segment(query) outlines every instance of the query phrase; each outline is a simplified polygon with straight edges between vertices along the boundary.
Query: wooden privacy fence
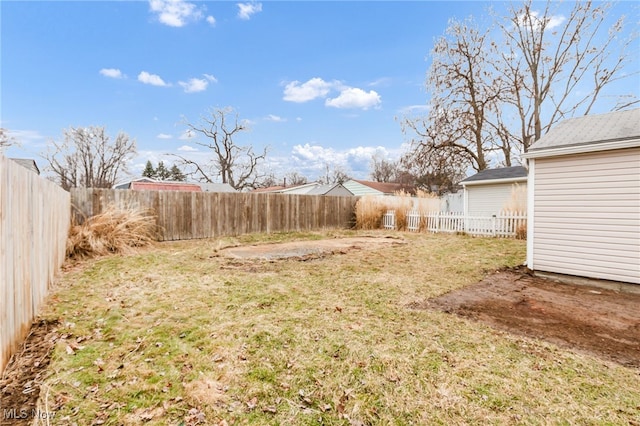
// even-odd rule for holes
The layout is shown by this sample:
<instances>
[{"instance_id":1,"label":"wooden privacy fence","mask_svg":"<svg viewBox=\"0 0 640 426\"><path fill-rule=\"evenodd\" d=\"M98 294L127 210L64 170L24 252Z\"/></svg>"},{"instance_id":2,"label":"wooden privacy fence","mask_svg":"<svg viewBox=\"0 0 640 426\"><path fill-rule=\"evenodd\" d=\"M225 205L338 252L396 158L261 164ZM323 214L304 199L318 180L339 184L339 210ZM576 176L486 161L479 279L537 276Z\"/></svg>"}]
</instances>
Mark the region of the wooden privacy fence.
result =
<instances>
[{"instance_id":1,"label":"wooden privacy fence","mask_svg":"<svg viewBox=\"0 0 640 426\"><path fill-rule=\"evenodd\" d=\"M159 239L164 241L229 236L251 233L262 233L310 230L328 228L347 228L353 226L356 197L319 196L271 193L221 193L170 191L150 191L95 189L71 189L71 201L73 208L81 217L89 217L100 213L112 205L118 208L141 208L149 211L156 216L156 221L160 234Z\"/></svg>"},{"instance_id":2,"label":"wooden privacy fence","mask_svg":"<svg viewBox=\"0 0 640 426\"><path fill-rule=\"evenodd\" d=\"M0 351L0 372L2 372L18 344L24 339L38 311L59 268L64 260L70 217L70 194L53 183L0 154Z\"/></svg>"},{"instance_id":3,"label":"wooden privacy fence","mask_svg":"<svg viewBox=\"0 0 640 426\"><path fill-rule=\"evenodd\" d=\"M465 233L478 236L509 237L526 237L526 214L518 212L502 212L497 215L489 216L467 216L463 213L431 212L423 213L413 210L407 213L405 218L407 231L418 231L423 230L436 233L440 232L451 233ZM383 215L383 228L388 229L397 229L396 211L390 210Z\"/></svg>"}]
</instances>

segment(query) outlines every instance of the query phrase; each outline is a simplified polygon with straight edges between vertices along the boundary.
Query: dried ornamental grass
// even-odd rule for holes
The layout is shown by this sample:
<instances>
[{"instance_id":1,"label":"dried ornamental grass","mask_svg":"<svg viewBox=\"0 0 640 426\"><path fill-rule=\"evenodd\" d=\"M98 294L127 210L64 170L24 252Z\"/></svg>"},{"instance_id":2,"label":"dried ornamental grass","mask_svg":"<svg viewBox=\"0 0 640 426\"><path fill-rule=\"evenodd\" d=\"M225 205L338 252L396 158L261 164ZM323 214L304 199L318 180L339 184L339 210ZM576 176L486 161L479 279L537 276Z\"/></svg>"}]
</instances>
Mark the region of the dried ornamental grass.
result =
<instances>
[{"instance_id":1,"label":"dried ornamental grass","mask_svg":"<svg viewBox=\"0 0 640 426\"><path fill-rule=\"evenodd\" d=\"M356 228L366 230L377 229L381 228L384 215L388 209L388 207L381 198L377 196L365 195L360 198L357 203L355 208L356 218Z\"/></svg>"},{"instance_id":2,"label":"dried ornamental grass","mask_svg":"<svg viewBox=\"0 0 640 426\"><path fill-rule=\"evenodd\" d=\"M72 224L68 237L66 251L67 257L74 258L92 257L114 253L130 253L134 248L145 246L157 241L157 229L154 216L144 210L135 208L119 209L111 205L104 212L89 218L81 224Z\"/></svg>"}]
</instances>

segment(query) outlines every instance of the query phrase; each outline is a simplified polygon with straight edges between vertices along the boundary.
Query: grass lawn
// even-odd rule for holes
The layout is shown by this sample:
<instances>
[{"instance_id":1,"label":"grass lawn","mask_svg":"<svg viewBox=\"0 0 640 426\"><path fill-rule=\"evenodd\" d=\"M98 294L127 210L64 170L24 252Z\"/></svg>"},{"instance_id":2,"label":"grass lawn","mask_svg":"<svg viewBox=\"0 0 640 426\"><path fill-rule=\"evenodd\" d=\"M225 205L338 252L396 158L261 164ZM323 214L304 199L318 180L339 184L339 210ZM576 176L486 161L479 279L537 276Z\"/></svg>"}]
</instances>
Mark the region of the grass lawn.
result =
<instances>
[{"instance_id":1,"label":"grass lawn","mask_svg":"<svg viewBox=\"0 0 640 426\"><path fill-rule=\"evenodd\" d=\"M61 321L60 332L67 337L58 343L41 392L40 410L58 410L51 424L184 424L361 425L384 424L637 424L640 420L640 378L638 370L621 367L586 355L575 354L543 342L514 336L446 313L409 308L413 304L478 281L493 269L521 264L525 257L525 241L428 234L393 233L406 239L408 244L371 250L356 250L309 261L285 260L274 262L234 261L218 256L216 250L225 245L364 235L346 230L324 233L253 235L232 239L163 243L130 256L113 256L83 262L64 273L41 316Z\"/></svg>"}]
</instances>

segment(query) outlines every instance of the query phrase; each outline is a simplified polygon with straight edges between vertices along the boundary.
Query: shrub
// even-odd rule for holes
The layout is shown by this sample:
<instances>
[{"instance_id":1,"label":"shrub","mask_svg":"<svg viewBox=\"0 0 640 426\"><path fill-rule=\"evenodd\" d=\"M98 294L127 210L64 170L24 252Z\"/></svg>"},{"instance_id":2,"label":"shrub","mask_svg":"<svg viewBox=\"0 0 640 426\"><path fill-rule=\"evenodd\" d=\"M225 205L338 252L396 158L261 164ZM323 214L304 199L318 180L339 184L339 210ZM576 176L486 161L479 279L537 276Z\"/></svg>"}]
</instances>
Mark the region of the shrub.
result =
<instances>
[{"instance_id":1,"label":"shrub","mask_svg":"<svg viewBox=\"0 0 640 426\"><path fill-rule=\"evenodd\" d=\"M113 253L130 253L134 248L148 245L157 240L157 230L154 216L143 210L134 208L126 209L120 209L110 206L103 212L87 219L82 224L72 223L67 241L66 250L67 258L80 258L98 256Z\"/></svg>"}]
</instances>

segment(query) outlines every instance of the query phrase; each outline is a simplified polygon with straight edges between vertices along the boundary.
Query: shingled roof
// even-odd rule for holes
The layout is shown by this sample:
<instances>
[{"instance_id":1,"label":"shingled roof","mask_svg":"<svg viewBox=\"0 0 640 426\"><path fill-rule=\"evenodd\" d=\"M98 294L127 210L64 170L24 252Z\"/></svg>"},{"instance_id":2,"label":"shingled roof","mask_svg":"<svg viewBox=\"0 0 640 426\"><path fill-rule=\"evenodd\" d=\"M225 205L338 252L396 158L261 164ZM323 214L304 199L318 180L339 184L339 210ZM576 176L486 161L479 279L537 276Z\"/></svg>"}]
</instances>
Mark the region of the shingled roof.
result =
<instances>
[{"instance_id":1,"label":"shingled roof","mask_svg":"<svg viewBox=\"0 0 640 426\"><path fill-rule=\"evenodd\" d=\"M469 177L460 182L461 184L476 183L483 181L508 180L526 180L527 176L527 169L522 166L515 166L511 167L508 167L492 169L488 169L481 171L476 174Z\"/></svg>"},{"instance_id":2,"label":"shingled roof","mask_svg":"<svg viewBox=\"0 0 640 426\"><path fill-rule=\"evenodd\" d=\"M596 115L590 115L567 119L559 123L532 145L529 149L529 153L543 150L581 146L636 139L640 139L640 108L631 110L619 111Z\"/></svg>"}]
</instances>

